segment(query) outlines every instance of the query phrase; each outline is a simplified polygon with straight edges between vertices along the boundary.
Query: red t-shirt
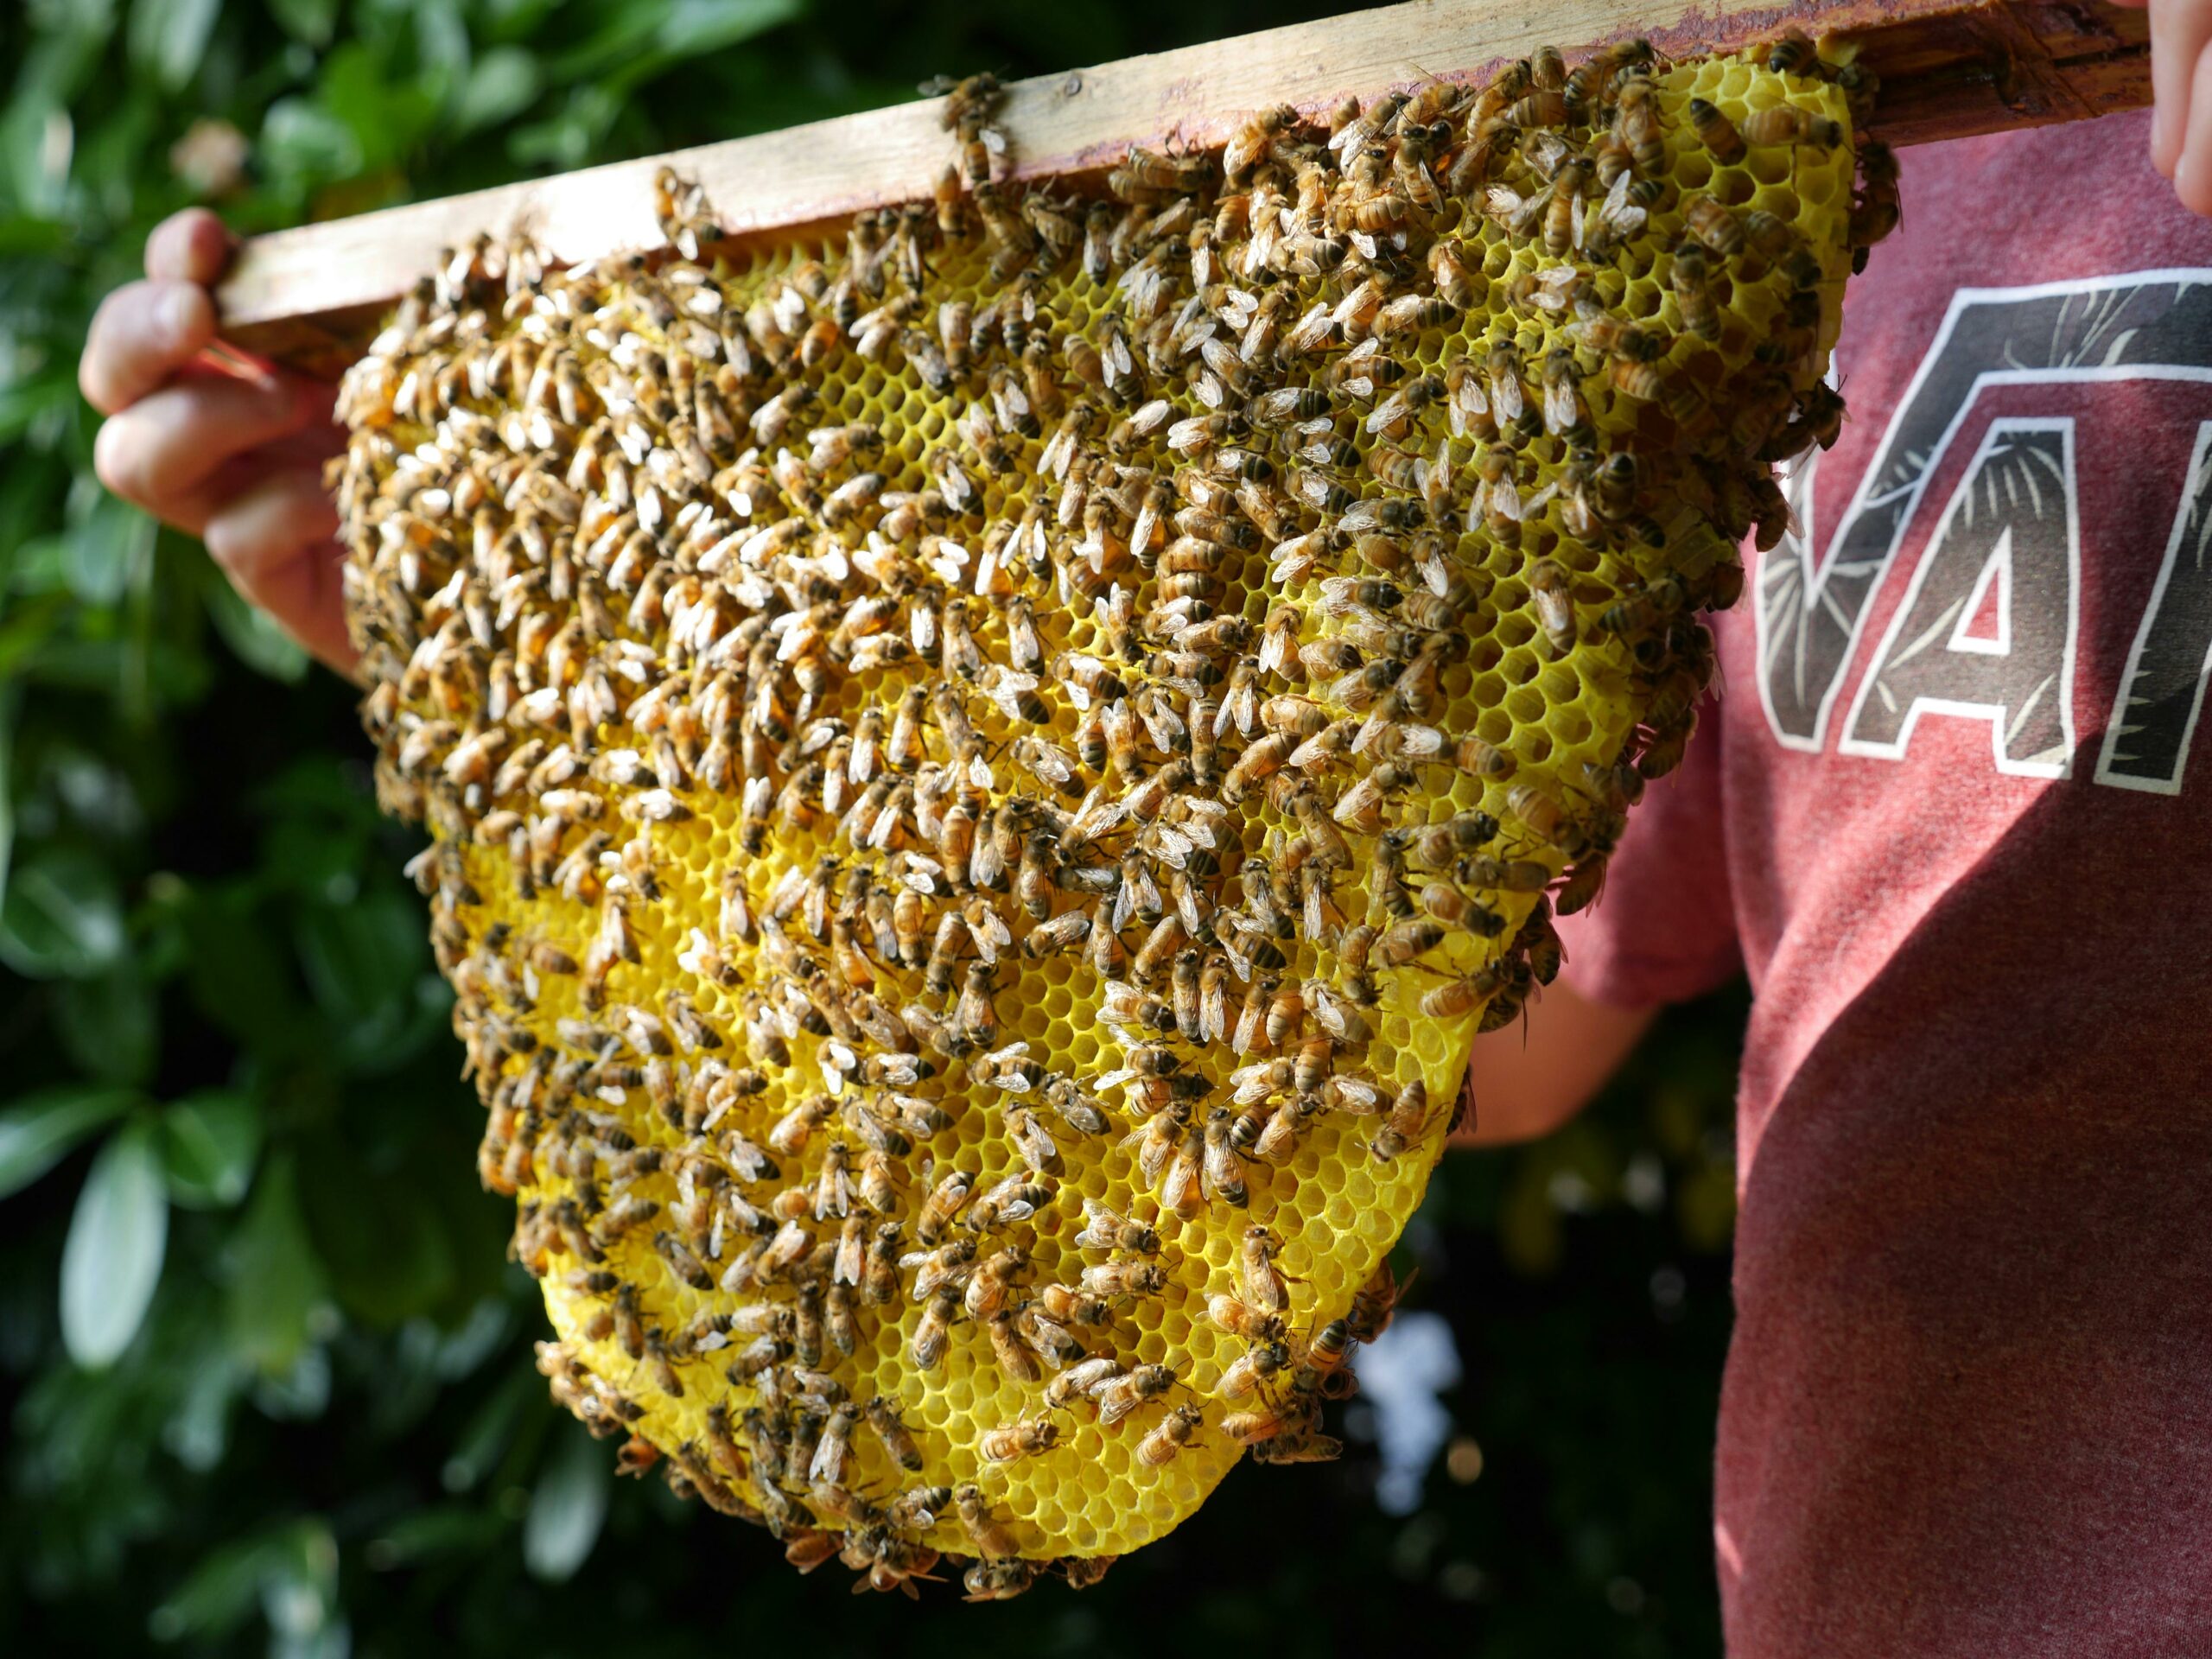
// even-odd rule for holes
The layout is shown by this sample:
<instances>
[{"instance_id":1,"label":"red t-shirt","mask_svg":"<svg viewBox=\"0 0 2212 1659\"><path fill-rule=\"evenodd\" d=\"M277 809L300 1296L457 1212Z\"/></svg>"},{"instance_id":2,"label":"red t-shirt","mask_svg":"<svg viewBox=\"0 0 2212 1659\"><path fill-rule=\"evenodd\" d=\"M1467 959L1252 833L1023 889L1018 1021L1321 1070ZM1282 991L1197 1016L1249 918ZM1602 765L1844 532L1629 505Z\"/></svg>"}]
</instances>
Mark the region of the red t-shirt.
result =
<instances>
[{"instance_id":1,"label":"red t-shirt","mask_svg":"<svg viewBox=\"0 0 2212 1659\"><path fill-rule=\"evenodd\" d=\"M1719 1421L1715 1533L1730 1653L1745 1659L2212 1655L2212 757L2192 744L2212 643L2212 226L2185 214L2146 160L2148 112L1905 152L1903 227L1852 285L1836 370L1852 411L1841 441L1795 481L1802 533L1753 561L1745 601L1716 624L1725 684L1681 773L1650 791L1595 912L1564 925L1571 981L1587 995L1631 1006L1681 999L1746 969L1755 993L1740 1082L1735 1329Z\"/></svg>"}]
</instances>

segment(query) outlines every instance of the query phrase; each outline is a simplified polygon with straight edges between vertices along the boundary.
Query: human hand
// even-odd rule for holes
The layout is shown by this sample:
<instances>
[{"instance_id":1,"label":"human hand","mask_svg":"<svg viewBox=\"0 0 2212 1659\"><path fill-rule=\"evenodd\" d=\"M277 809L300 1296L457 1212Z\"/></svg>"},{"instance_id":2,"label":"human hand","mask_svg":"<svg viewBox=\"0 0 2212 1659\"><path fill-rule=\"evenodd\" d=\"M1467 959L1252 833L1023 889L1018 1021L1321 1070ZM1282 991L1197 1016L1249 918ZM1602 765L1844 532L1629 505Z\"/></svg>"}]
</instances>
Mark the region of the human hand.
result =
<instances>
[{"instance_id":1,"label":"human hand","mask_svg":"<svg viewBox=\"0 0 2212 1659\"><path fill-rule=\"evenodd\" d=\"M235 238L214 215L197 207L175 214L156 228L146 245L146 279L125 284L105 298L94 318L79 365L79 385L88 402L107 416L95 440L95 469L107 488L166 522L200 537L236 590L331 667L348 672L357 658L342 620L336 511L321 480L323 461L344 448L344 432L333 423L334 388L280 367L252 379L226 368L208 350L216 341L216 314L210 289L234 251Z\"/></svg>"},{"instance_id":2,"label":"human hand","mask_svg":"<svg viewBox=\"0 0 2212 1659\"><path fill-rule=\"evenodd\" d=\"M2115 0L2116 3L2149 10L2155 107L2152 142L2152 160L2160 173L2172 181L2180 203L2195 213L2212 218L2212 0Z\"/></svg>"}]
</instances>

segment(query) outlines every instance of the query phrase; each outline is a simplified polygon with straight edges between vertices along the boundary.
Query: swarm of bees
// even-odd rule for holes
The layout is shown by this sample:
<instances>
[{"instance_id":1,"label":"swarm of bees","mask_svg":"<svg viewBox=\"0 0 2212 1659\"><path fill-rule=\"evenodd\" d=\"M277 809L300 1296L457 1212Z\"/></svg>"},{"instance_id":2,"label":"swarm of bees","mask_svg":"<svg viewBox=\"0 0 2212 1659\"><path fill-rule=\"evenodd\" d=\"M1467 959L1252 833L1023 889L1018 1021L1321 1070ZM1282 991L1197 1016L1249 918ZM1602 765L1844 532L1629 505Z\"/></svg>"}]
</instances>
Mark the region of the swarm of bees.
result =
<instances>
[{"instance_id":1,"label":"swarm of bees","mask_svg":"<svg viewBox=\"0 0 2212 1659\"><path fill-rule=\"evenodd\" d=\"M416 867L486 1120L481 1178L518 1200L514 1254L542 1281L558 1338L540 1349L556 1399L682 1493L768 1527L803 1572L836 1556L877 1591L954 1578L975 1600L1015 1595L1050 1571L1079 1586L1192 1510L1238 1456L1296 1463L1336 1455L1323 1417L1395 1300L1388 1255L1453 1126L1471 1036L1510 1024L1562 960L1553 917L1592 903L1631 804L1682 756L1714 658L1700 612L1737 598L1741 538L1770 543L1787 519L1771 466L1836 436L1842 405L1820 382L1854 251L1897 222L1894 166L1853 135L1872 86L1793 36L1764 59L1672 67L1635 41L1569 67L1547 50L1476 89L1437 80L1320 118L1284 106L1250 118L1221 152L1131 153L1102 178L1015 187L988 78L951 86L944 116L958 150L934 200L856 218L840 242L721 259L698 189L664 175L658 205L671 251L556 270L528 245L479 241L418 285L343 386L351 448L335 467L382 799L433 832Z\"/></svg>"}]
</instances>

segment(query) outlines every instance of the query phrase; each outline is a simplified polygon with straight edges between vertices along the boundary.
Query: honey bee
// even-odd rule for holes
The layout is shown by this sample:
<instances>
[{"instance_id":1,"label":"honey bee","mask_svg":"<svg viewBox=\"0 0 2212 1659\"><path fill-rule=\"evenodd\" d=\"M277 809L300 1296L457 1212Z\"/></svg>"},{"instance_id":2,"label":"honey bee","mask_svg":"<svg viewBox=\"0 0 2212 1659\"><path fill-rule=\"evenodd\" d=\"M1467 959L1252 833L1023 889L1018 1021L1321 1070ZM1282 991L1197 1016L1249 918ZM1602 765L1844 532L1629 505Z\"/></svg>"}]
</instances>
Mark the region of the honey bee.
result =
<instances>
[{"instance_id":1,"label":"honey bee","mask_svg":"<svg viewBox=\"0 0 2212 1659\"><path fill-rule=\"evenodd\" d=\"M898 1223L885 1223L877 1226L871 1236L861 1282L863 1300L870 1306L883 1306L896 1300L899 1292L899 1251L903 1230Z\"/></svg>"},{"instance_id":2,"label":"honey bee","mask_svg":"<svg viewBox=\"0 0 2212 1659\"><path fill-rule=\"evenodd\" d=\"M933 1370L943 1360L950 1341L950 1322L960 1307L960 1292L956 1287L941 1287L930 1300L917 1326L909 1350L916 1367L923 1371Z\"/></svg>"},{"instance_id":3,"label":"honey bee","mask_svg":"<svg viewBox=\"0 0 2212 1659\"><path fill-rule=\"evenodd\" d=\"M1013 1533L993 1517L981 1488L971 1481L954 1489L953 1502L963 1528L979 1554L985 1561L1008 1560L1018 1555L1020 1546Z\"/></svg>"},{"instance_id":4,"label":"honey bee","mask_svg":"<svg viewBox=\"0 0 2212 1659\"><path fill-rule=\"evenodd\" d=\"M1316 1032L1301 1039L1292 1058L1294 1067L1292 1086L1300 1095L1309 1094L1319 1089L1328 1074L1334 1058L1335 1039L1325 1032Z\"/></svg>"},{"instance_id":5,"label":"honey bee","mask_svg":"<svg viewBox=\"0 0 2212 1659\"><path fill-rule=\"evenodd\" d=\"M1544 429L1548 435L1573 442L1586 441L1591 430L1589 410L1580 391L1580 375L1572 351L1560 346L1546 355L1542 373L1544 392L1542 404Z\"/></svg>"},{"instance_id":6,"label":"honey bee","mask_svg":"<svg viewBox=\"0 0 2212 1659\"><path fill-rule=\"evenodd\" d=\"M1081 1275L1081 1287L1090 1296L1099 1298L1154 1296L1165 1289L1167 1281L1165 1271L1156 1264L1141 1262L1116 1261L1086 1266Z\"/></svg>"},{"instance_id":7,"label":"honey bee","mask_svg":"<svg viewBox=\"0 0 2212 1659\"><path fill-rule=\"evenodd\" d=\"M1376 406L1362 424L1364 432L1396 439L1405 433L1414 417L1424 410L1446 398L1449 388L1444 378L1435 375L1424 375L1408 381Z\"/></svg>"},{"instance_id":8,"label":"honey bee","mask_svg":"<svg viewBox=\"0 0 2212 1659\"><path fill-rule=\"evenodd\" d=\"M968 1275L978 1249L972 1238L962 1237L951 1240L932 1250L912 1253L900 1259L899 1267L916 1273L911 1297L917 1303L925 1301L948 1285L958 1290Z\"/></svg>"},{"instance_id":9,"label":"honey bee","mask_svg":"<svg viewBox=\"0 0 2212 1659\"><path fill-rule=\"evenodd\" d=\"M1530 975L1538 985L1548 985L1555 980L1565 959L1563 944L1551 922L1546 906L1541 901L1516 938L1516 944L1526 951Z\"/></svg>"},{"instance_id":10,"label":"honey bee","mask_svg":"<svg viewBox=\"0 0 2212 1659\"><path fill-rule=\"evenodd\" d=\"M1236 1265L1239 1287L1244 1304L1263 1314L1281 1314L1288 1311L1288 1288L1274 1261L1281 1246L1271 1231L1263 1226L1247 1227L1241 1241Z\"/></svg>"},{"instance_id":11,"label":"honey bee","mask_svg":"<svg viewBox=\"0 0 2212 1659\"><path fill-rule=\"evenodd\" d=\"M1228 181L1233 187L1246 181L1255 168L1266 159L1281 158L1287 151L1285 135L1298 127L1302 120L1294 105L1282 105L1261 111L1244 121L1232 135L1222 155L1223 167Z\"/></svg>"},{"instance_id":12,"label":"honey bee","mask_svg":"<svg viewBox=\"0 0 2212 1659\"><path fill-rule=\"evenodd\" d=\"M1229 1334L1259 1344L1281 1344L1286 1336L1282 1320L1277 1315L1255 1307L1243 1300L1217 1292L1207 1299L1208 1315L1213 1324Z\"/></svg>"},{"instance_id":13,"label":"honey bee","mask_svg":"<svg viewBox=\"0 0 2212 1659\"><path fill-rule=\"evenodd\" d=\"M1866 249L1885 238L1901 222L1898 186L1900 175L1894 152L1881 141L1866 139L1859 145L1860 188L1853 198L1848 221L1848 236L1855 249L1854 270L1859 268ZM1790 249L1799 258L1786 267L1800 287L1808 287L1819 279L1811 274L1818 264L1809 259L1800 245ZM1782 238L1768 233L1768 240L1784 239L1794 241L1794 234L1778 220L1773 221Z\"/></svg>"},{"instance_id":14,"label":"honey bee","mask_svg":"<svg viewBox=\"0 0 2212 1659\"><path fill-rule=\"evenodd\" d=\"M1281 769L1299 740L1288 733L1274 733L1247 745L1223 778L1222 798L1232 805L1240 804L1253 788Z\"/></svg>"},{"instance_id":15,"label":"honey bee","mask_svg":"<svg viewBox=\"0 0 2212 1659\"><path fill-rule=\"evenodd\" d=\"M1350 1337L1357 1344L1371 1344L1389 1327L1402 1290L1386 1258L1380 1262L1355 1294L1347 1319Z\"/></svg>"},{"instance_id":16,"label":"honey bee","mask_svg":"<svg viewBox=\"0 0 2212 1659\"><path fill-rule=\"evenodd\" d=\"M676 1275L695 1289L704 1290L713 1286L714 1279L684 1243L672 1233L664 1231L655 1234L652 1243L655 1249Z\"/></svg>"},{"instance_id":17,"label":"honey bee","mask_svg":"<svg viewBox=\"0 0 2212 1659\"><path fill-rule=\"evenodd\" d=\"M1616 95L1614 130L1628 149L1633 170L1655 182L1665 164L1665 154L1652 85L1649 79L1641 76L1623 81Z\"/></svg>"},{"instance_id":18,"label":"honey bee","mask_svg":"<svg viewBox=\"0 0 2212 1659\"><path fill-rule=\"evenodd\" d=\"M1722 166L1734 166L1743 162L1748 151L1742 136L1723 111L1705 99L1693 97L1688 104L1692 124L1700 140Z\"/></svg>"},{"instance_id":19,"label":"honey bee","mask_svg":"<svg viewBox=\"0 0 2212 1659\"><path fill-rule=\"evenodd\" d=\"M1166 1364L1141 1364L1097 1386L1091 1396L1098 1408L1098 1421L1102 1426L1109 1426L1122 1420L1147 1401L1156 1398L1173 1386L1177 1379L1173 1370Z\"/></svg>"},{"instance_id":20,"label":"honey bee","mask_svg":"<svg viewBox=\"0 0 2212 1659\"><path fill-rule=\"evenodd\" d=\"M1313 1418L1310 1408L1287 1404L1230 1414L1222 1422L1222 1431L1241 1445L1255 1447L1281 1437L1296 1437L1306 1433Z\"/></svg>"},{"instance_id":21,"label":"honey bee","mask_svg":"<svg viewBox=\"0 0 2212 1659\"><path fill-rule=\"evenodd\" d=\"M1313 1335L1294 1375L1292 1389L1295 1395L1309 1396L1317 1394L1335 1399L1356 1391L1357 1382L1346 1368L1352 1347L1351 1324L1348 1318L1332 1321Z\"/></svg>"},{"instance_id":22,"label":"honey bee","mask_svg":"<svg viewBox=\"0 0 2212 1659\"><path fill-rule=\"evenodd\" d=\"M1702 243L1687 241L1675 250L1669 267L1669 282L1681 313L1686 330L1695 338L1717 343L1721 336L1721 318L1710 286L1710 259Z\"/></svg>"},{"instance_id":23,"label":"honey bee","mask_svg":"<svg viewBox=\"0 0 2212 1659\"><path fill-rule=\"evenodd\" d=\"M1738 129L1744 140L1751 146L1807 144L1823 149L1834 149L1847 142L1842 124L1793 105L1781 105L1753 111Z\"/></svg>"},{"instance_id":24,"label":"honey bee","mask_svg":"<svg viewBox=\"0 0 2212 1659\"><path fill-rule=\"evenodd\" d=\"M985 1459L994 1462L1007 1462L1046 1452L1058 1442L1059 1425L1049 1419L1040 1418L1020 1421L984 1432L978 1441L978 1451Z\"/></svg>"},{"instance_id":25,"label":"honey bee","mask_svg":"<svg viewBox=\"0 0 2212 1659\"><path fill-rule=\"evenodd\" d=\"M1527 578L1539 624L1554 652L1563 655L1573 648L1578 636L1570 575L1557 561L1548 558L1538 560L1529 567Z\"/></svg>"},{"instance_id":26,"label":"honey bee","mask_svg":"<svg viewBox=\"0 0 2212 1659\"><path fill-rule=\"evenodd\" d=\"M1073 1240L1079 1249L1126 1249L1140 1255L1156 1255L1160 1245L1157 1230L1149 1225L1129 1221L1096 1198L1086 1198L1084 1202L1086 1225Z\"/></svg>"},{"instance_id":27,"label":"honey bee","mask_svg":"<svg viewBox=\"0 0 2212 1659\"><path fill-rule=\"evenodd\" d=\"M1249 1189L1243 1174L1242 1163L1230 1138L1232 1116L1226 1108L1217 1108L1210 1116L1204 1132L1202 1173L1207 1192L1234 1207L1244 1207L1249 1202Z\"/></svg>"},{"instance_id":28,"label":"honey bee","mask_svg":"<svg viewBox=\"0 0 2212 1659\"><path fill-rule=\"evenodd\" d=\"M1637 758L1637 768L1640 775L1651 780L1666 775L1681 765L1695 726L1694 712L1656 732Z\"/></svg>"},{"instance_id":29,"label":"honey bee","mask_svg":"<svg viewBox=\"0 0 2212 1659\"><path fill-rule=\"evenodd\" d=\"M1609 83L1624 72L1654 60L1655 52L1650 41L1639 38L1600 49L1568 73L1563 89L1571 104L1579 107L1591 103Z\"/></svg>"},{"instance_id":30,"label":"honey bee","mask_svg":"<svg viewBox=\"0 0 2212 1659\"><path fill-rule=\"evenodd\" d=\"M1017 1316L1014 1311L1002 1308L983 1320L995 1359L1008 1379L1027 1386L1038 1382L1042 1374L1039 1357L1021 1339L1017 1328Z\"/></svg>"},{"instance_id":31,"label":"honey bee","mask_svg":"<svg viewBox=\"0 0 2212 1659\"><path fill-rule=\"evenodd\" d=\"M1427 1099L1425 1084L1417 1077L1402 1089L1370 1142L1370 1152L1378 1161L1387 1162L1395 1159L1422 1137L1427 1128Z\"/></svg>"},{"instance_id":32,"label":"honey bee","mask_svg":"<svg viewBox=\"0 0 2212 1659\"><path fill-rule=\"evenodd\" d=\"M949 241L958 239L967 232L967 219L963 199L962 170L957 162L948 162L937 181L932 192L937 223L940 235Z\"/></svg>"},{"instance_id":33,"label":"honey bee","mask_svg":"<svg viewBox=\"0 0 2212 1659\"><path fill-rule=\"evenodd\" d=\"M995 977L988 963L972 963L967 970L951 1021L956 1039L973 1048L988 1048L995 1042L998 1028L991 1000Z\"/></svg>"},{"instance_id":34,"label":"honey bee","mask_svg":"<svg viewBox=\"0 0 2212 1659\"><path fill-rule=\"evenodd\" d=\"M1449 325L1462 308L1447 298L1408 295L1385 303L1377 314L1374 329L1377 336L1386 340ZM1471 288L1471 281L1463 267L1458 267L1456 276L1460 287Z\"/></svg>"},{"instance_id":35,"label":"honey bee","mask_svg":"<svg viewBox=\"0 0 2212 1659\"><path fill-rule=\"evenodd\" d=\"M1569 118L1569 111L1562 87L1539 87L1504 111L1503 119L1507 125L1523 130L1564 126Z\"/></svg>"},{"instance_id":36,"label":"honey bee","mask_svg":"<svg viewBox=\"0 0 2212 1659\"><path fill-rule=\"evenodd\" d=\"M765 1335L737 1351L725 1369L725 1376L732 1383L745 1384L789 1357L792 1351L792 1344L788 1340L779 1337Z\"/></svg>"},{"instance_id":37,"label":"honey bee","mask_svg":"<svg viewBox=\"0 0 2212 1659\"><path fill-rule=\"evenodd\" d=\"M946 1230L973 1196L973 1176L964 1170L954 1168L938 1181L925 1200L916 1222L916 1237L925 1246L935 1247L943 1242Z\"/></svg>"},{"instance_id":38,"label":"honey bee","mask_svg":"<svg viewBox=\"0 0 2212 1659\"><path fill-rule=\"evenodd\" d=\"M1707 194L1693 193L1684 196L1681 205L1686 229L1705 246L1723 257L1732 257L1742 252L1746 239L1743 222L1730 207Z\"/></svg>"},{"instance_id":39,"label":"honey bee","mask_svg":"<svg viewBox=\"0 0 2212 1659\"><path fill-rule=\"evenodd\" d=\"M639 1313L637 1292L634 1286L624 1282L618 1290L612 1313L613 1330L624 1351L633 1362L643 1359L646 1345L646 1333Z\"/></svg>"},{"instance_id":40,"label":"honey bee","mask_svg":"<svg viewBox=\"0 0 2212 1659\"><path fill-rule=\"evenodd\" d=\"M1139 1462L1151 1468L1165 1467L1193 1437L1204 1422L1201 1408L1191 1403L1172 1407L1163 1418L1140 1442L1136 1453Z\"/></svg>"},{"instance_id":41,"label":"honey bee","mask_svg":"<svg viewBox=\"0 0 2212 1659\"><path fill-rule=\"evenodd\" d=\"M1289 1350L1286 1343L1279 1342L1255 1344L1224 1370L1213 1392L1224 1398L1242 1398L1261 1389L1289 1365Z\"/></svg>"},{"instance_id":42,"label":"honey bee","mask_svg":"<svg viewBox=\"0 0 2212 1659\"><path fill-rule=\"evenodd\" d=\"M968 1279L963 1302L970 1318L981 1321L990 1319L1002 1311L1011 1293L1013 1279L1027 1268L1029 1259L1027 1249L1020 1246L1009 1246L978 1264Z\"/></svg>"}]
</instances>

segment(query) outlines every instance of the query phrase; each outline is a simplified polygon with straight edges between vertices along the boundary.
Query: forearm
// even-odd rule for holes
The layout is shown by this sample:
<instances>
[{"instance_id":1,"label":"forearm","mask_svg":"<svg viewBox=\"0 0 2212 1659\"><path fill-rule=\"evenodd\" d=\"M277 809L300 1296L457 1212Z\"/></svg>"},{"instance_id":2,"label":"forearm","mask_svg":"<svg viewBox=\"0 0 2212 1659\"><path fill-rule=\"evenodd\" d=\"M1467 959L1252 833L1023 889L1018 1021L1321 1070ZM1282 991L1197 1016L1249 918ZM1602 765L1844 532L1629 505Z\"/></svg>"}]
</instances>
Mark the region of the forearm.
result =
<instances>
[{"instance_id":1,"label":"forearm","mask_svg":"<svg viewBox=\"0 0 2212 1659\"><path fill-rule=\"evenodd\" d=\"M1494 1144L1535 1139L1560 1127L1592 1096L1628 1055L1656 1014L1656 1009L1624 1009L1582 997L1561 983L1554 983L1529 1004L1526 1020L1476 1039L1469 1063L1475 1104L1458 1139L1461 1144Z\"/></svg>"}]
</instances>

